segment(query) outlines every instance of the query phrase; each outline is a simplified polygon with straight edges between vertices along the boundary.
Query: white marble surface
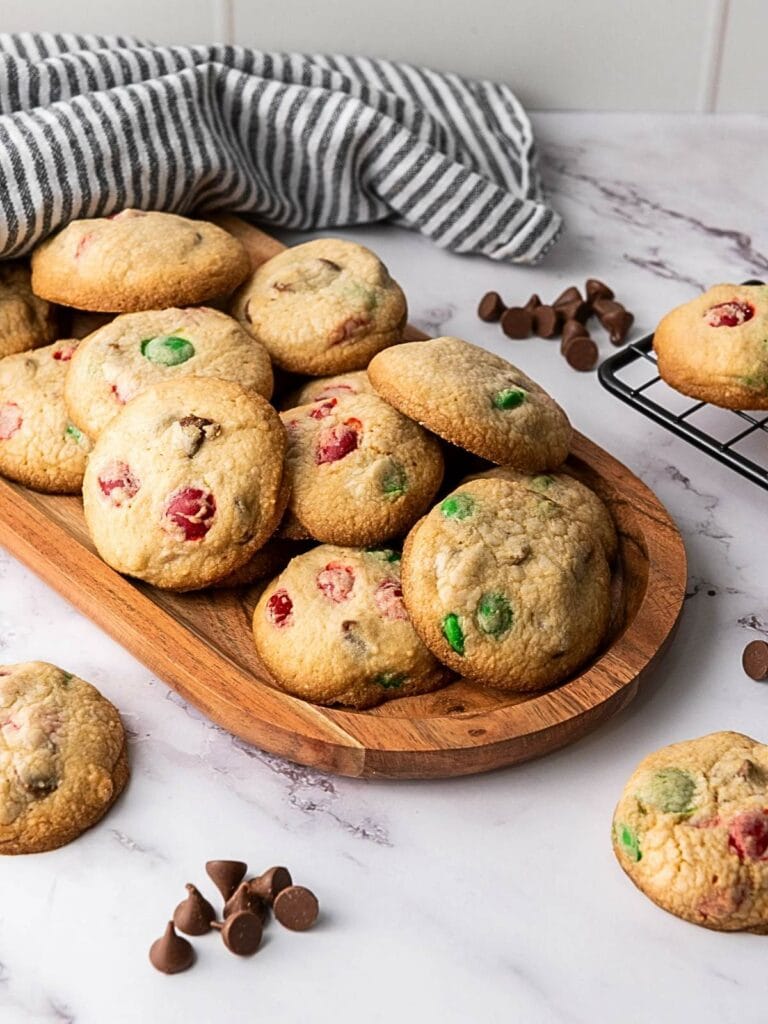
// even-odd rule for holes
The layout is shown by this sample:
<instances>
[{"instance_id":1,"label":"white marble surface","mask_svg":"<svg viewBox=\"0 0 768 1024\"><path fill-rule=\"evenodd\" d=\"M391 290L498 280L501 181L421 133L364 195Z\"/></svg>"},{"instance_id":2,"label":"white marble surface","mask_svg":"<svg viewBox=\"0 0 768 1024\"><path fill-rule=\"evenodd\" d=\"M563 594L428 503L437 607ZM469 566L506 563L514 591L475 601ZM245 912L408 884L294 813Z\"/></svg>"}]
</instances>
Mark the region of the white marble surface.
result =
<instances>
[{"instance_id":1,"label":"white marble surface","mask_svg":"<svg viewBox=\"0 0 768 1024\"><path fill-rule=\"evenodd\" d=\"M657 746L725 727L768 738L768 689L743 676L739 656L746 640L768 633L768 555L761 531L768 495L624 407L600 388L595 376L570 372L552 342L507 342L496 327L475 320L474 305L487 286L524 301L533 290L551 298L566 285L594 274L611 282L646 331L666 309L712 281L768 275L765 122L750 118L707 119L547 114L537 119L547 178L569 232L541 268L517 268L443 254L417 236L386 228L348 232L379 250L410 295L414 322L435 333L450 331L509 354L565 404L577 427L622 459L655 489L683 530L690 560L690 593L676 641L630 708L586 739L539 762L477 778L431 783L367 783L327 777L249 748L203 719L119 647L4 552L0 551L0 661L56 661L97 684L121 709L130 732L133 778L125 795L102 823L74 844L51 854L5 859L0 866L0 1020L3 1024L163 1022L296 1024L409 1021L460 1024L475 1021L568 1024L765 1021L765 938L706 932L665 915L635 890L614 862L609 842L610 814L625 779L637 761ZM214 856L244 858L256 866L284 862L321 897L323 925L303 936L270 929L267 946L251 961L224 954L215 935L200 941L197 968L171 979L150 968L146 952L189 879L204 884L203 861Z\"/></svg>"}]
</instances>

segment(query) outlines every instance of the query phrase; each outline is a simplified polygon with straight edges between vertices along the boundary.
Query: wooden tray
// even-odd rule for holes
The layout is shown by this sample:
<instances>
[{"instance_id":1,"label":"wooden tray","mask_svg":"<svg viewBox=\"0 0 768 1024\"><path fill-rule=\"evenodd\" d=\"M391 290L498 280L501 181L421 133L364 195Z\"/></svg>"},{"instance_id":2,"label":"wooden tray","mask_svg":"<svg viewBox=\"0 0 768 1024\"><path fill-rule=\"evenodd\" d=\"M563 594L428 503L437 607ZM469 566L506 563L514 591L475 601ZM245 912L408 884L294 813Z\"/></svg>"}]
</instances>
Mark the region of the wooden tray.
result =
<instances>
[{"instance_id":1,"label":"wooden tray","mask_svg":"<svg viewBox=\"0 0 768 1024\"><path fill-rule=\"evenodd\" d=\"M580 434L576 436L569 467L607 501L619 531L620 553L615 581L614 621L607 647L582 672L554 690L523 700L461 680L433 694L398 699L366 712L317 707L282 693L271 684L251 642L250 621L256 589L174 594L120 576L97 557L86 531L80 498L38 494L0 478L0 543L117 640L201 712L236 735L264 749L324 770L354 777L424 778L471 774L530 759L571 743L622 709L635 695L641 678L661 652L679 619L686 583L686 558L680 534L656 496L627 468ZM220 218L247 243L255 264L282 249L281 244L252 228ZM425 337L409 328L409 338Z\"/></svg>"}]
</instances>

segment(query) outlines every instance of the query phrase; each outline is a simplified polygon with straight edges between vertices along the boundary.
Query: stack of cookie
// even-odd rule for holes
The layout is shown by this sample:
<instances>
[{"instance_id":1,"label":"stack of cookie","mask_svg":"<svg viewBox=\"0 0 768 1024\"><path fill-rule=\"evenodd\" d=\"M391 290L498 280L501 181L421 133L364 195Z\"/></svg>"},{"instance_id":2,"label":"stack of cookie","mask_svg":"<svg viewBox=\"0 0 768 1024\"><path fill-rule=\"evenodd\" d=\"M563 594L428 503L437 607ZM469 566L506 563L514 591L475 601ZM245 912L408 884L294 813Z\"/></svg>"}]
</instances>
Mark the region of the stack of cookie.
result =
<instances>
[{"instance_id":1,"label":"stack of cookie","mask_svg":"<svg viewBox=\"0 0 768 1024\"><path fill-rule=\"evenodd\" d=\"M100 316L89 334L0 359L0 472L27 485L56 492L82 491L86 521L99 554L115 569L160 587L183 590L247 584L270 577L254 612L253 633L258 652L278 686L307 700L360 707L437 689L458 673L486 685L526 694L560 683L594 654L607 633L615 533L607 510L588 488L560 469L569 451L571 429L565 414L542 388L505 360L456 337L402 344L407 308L402 290L371 251L350 242L325 238L284 251L253 271L241 242L217 226L166 214L127 210L111 218L74 222L33 253L31 286L23 300L47 324L53 303ZM27 333L25 348L53 340L40 328ZM274 368L280 397L273 406Z\"/></svg>"}]
</instances>

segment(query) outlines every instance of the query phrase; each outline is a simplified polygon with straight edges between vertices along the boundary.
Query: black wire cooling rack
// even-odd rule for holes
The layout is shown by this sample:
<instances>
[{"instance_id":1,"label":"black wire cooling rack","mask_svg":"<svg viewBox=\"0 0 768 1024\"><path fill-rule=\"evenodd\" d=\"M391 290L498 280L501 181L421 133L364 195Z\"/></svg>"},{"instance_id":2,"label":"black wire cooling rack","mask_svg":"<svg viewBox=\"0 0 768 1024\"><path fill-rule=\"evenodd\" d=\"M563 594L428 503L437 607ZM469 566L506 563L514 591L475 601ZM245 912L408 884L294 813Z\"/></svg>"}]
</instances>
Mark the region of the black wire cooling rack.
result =
<instances>
[{"instance_id":1,"label":"black wire cooling rack","mask_svg":"<svg viewBox=\"0 0 768 1024\"><path fill-rule=\"evenodd\" d=\"M690 399L671 388L659 376L653 346L653 334L627 345L601 364L598 371L599 380L607 390L629 405L725 465L768 490L768 413L756 413L722 409L707 403ZM745 284L761 284L761 281L749 281Z\"/></svg>"}]
</instances>

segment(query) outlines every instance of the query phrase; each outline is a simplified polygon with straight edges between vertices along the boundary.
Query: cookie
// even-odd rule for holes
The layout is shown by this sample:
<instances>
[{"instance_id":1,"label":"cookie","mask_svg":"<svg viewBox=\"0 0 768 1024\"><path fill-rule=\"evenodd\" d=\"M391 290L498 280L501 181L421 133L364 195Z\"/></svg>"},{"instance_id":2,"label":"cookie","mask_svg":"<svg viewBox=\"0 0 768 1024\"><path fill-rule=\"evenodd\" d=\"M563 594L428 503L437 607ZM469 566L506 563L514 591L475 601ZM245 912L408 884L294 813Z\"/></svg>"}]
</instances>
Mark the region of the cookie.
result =
<instances>
[{"instance_id":1,"label":"cookie","mask_svg":"<svg viewBox=\"0 0 768 1024\"><path fill-rule=\"evenodd\" d=\"M129 776L125 734L116 708L89 683L45 661L0 666L0 854L26 854L55 849L71 841L102 818L125 786Z\"/></svg>"},{"instance_id":2,"label":"cookie","mask_svg":"<svg viewBox=\"0 0 768 1024\"><path fill-rule=\"evenodd\" d=\"M65 389L65 397L72 421L89 436L96 438L126 403L150 385L191 376L220 378L234 381L268 399L272 392L273 381L270 361L265 349L241 328L234 319L216 310L204 307L192 307L185 309L174 308L121 315L86 338L80 345L70 366Z\"/></svg>"},{"instance_id":3,"label":"cookie","mask_svg":"<svg viewBox=\"0 0 768 1024\"><path fill-rule=\"evenodd\" d=\"M91 536L99 554L112 568L164 588L180 590L200 588L221 579L245 564L273 533L282 514L287 496L282 479L286 436L276 412L263 398L228 381L192 377L149 387L125 407L100 435L88 463L83 484L84 512Z\"/></svg>"},{"instance_id":4,"label":"cookie","mask_svg":"<svg viewBox=\"0 0 768 1024\"><path fill-rule=\"evenodd\" d=\"M364 369L373 355L400 339L407 315L406 301L401 289L375 254L362 246L344 240L327 238L292 247L263 264L241 288L233 303L233 313L255 337L264 344L276 365L292 372L318 376Z\"/></svg>"},{"instance_id":5,"label":"cookie","mask_svg":"<svg viewBox=\"0 0 768 1024\"><path fill-rule=\"evenodd\" d=\"M716 930L768 933L768 747L742 734L724 731L667 746L643 759L629 780L615 810L612 834L614 852L623 870L640 890L660 907L687 921Z\"/></svg>"},{"instance_id":6,"label":"cookie","mask_svg":"<svg viewBox=\"0 0 768 1024\"><path fill-rule=\"evenodd\" d=\"M585 486L569 477L545 474L514 481L496 471L467 481L441 501L409 534L403 552L403 592L415 629L435 656L459 673L482 684L517 693L535 692L563 681L593 655L606 634L611 612L611 559L616 547L615 534L607 512Z\"/></svg>"},{"instance_id":7,"label":"cookie","mask_svg":"<svg viewBox=\"0 0 768 1024\"><path fill-rule=\"evenodd\" d=\"M51 493L79 493L88 455L92 447L90 439L69 419L64 400L64 385L68 367L78 344L77 340L64 340L35 350L10 356L0 360L0 474L29 487Z\"/></svg>"},{"instance_id":8,"label":"cookie","mask_svg":"<svg viewBox=\"0 0 768 1024\"><path fill-rule=\"evenodd\" d=\"M309 381L291 392L281 404L281 408L288 409L317 401L343 397L364 393L370 394L375 393L369 381L365 369L346 374L317 378Z\"/></svg>"},{"instance_id":9,"label":"cookie","mask_svg":"<svg viewBox=\"0 0 768 1024\"><path fill-rule=\"evenodd\" d=\"M572 429L563 411L545 391L518 369L501 357L455 337L442 337L427 341L401 344L377 355L368 366L368 376L374 388L386 401L442 438L492 462L511 465L520 470L535 471L557 468L568 455Z\"/></svg>"},{"instance_id":10,"label":"cookie","mask_svg":"<svg viewBox=\"0 0 768 1024\"><path fill-rule=\"evenodd\" d=\"M216 588L231 588L250 585L264 579L272 578L284 568L292 558L306 550L308 546L306 542L289 540L275 535L271 538L242 566L213 584Z\"/></svg>"},{"instance_id":11,"label":"cookie","mask_svg":"<svg viewBox=\"0 0 768 1024\"><path fill-rule=\"evenodd\" d=\"M660 376L674 389L696 399L733 409L768 409L768 286L720 284L710 289L697 298L674 309L662 319L653 336Z\"/></svg>"},{"instance_id":12,"label":"cookie","mask_svg":"<svg viewBox=\"0 0 768 1024\"><path fill-rule=\"evenodd\" d=\"M376 544L405 533L431 503L443 477L443 458L438 442L419 426L399 413L375 394L360 394L347 397L331 398L283 412L281 417L288 431L287 470L291 485L289 511L312 538L329 543L360 545Z\"/></svg>"},{"instance_id":13,"label":"cookie","mask_svg":"<svg viewBox=\"0 0 768 1024\"><path fill-rule=\"evenodd\" d=\"M39 347L55 341L57 334L57 319L55 310L49 303L32 292L30 268L25 261L0 261L0 358Z\"/></svg>"},{"instance_id":14,"label":"cookie","mask_svg":"<svg viewBox=\"0 0 768 1024\"><path fill-rule=\"evenodd\" d=\"M62 230L38 246L32 255L32 286L35 294L62 305L100 312L129 312L199 304L232 292L250 272L250 261L241 243L229 234L213 224L166 213L127 209L110 217L73 221Z\"/></svg>"},{"instance_id":15,"label":"cookie","mask_svg":"<svg viewBox=\"0 0 768 1024\"><path fill-rule=\"evenodd\" d=\"M254 611L253 624L255 646L264 663L283 691L319 704L366 708L390 699L433 691L449 681L450 673L431 656L414 631L402 600L399 557L393 550L366 551L323 544L293 559L283 573L266 587Z\"/></svg>"}]
</instances>

